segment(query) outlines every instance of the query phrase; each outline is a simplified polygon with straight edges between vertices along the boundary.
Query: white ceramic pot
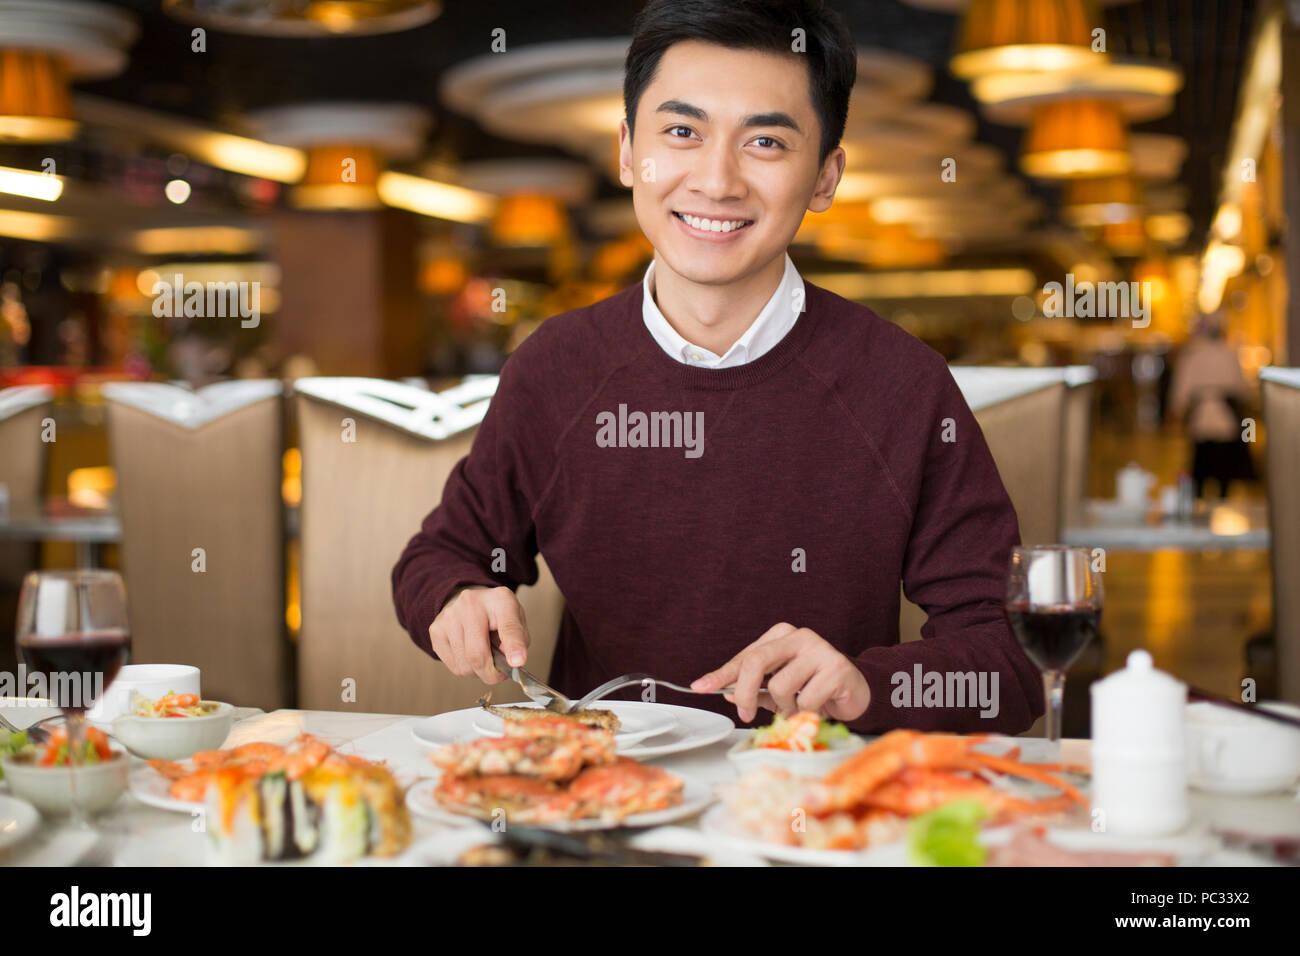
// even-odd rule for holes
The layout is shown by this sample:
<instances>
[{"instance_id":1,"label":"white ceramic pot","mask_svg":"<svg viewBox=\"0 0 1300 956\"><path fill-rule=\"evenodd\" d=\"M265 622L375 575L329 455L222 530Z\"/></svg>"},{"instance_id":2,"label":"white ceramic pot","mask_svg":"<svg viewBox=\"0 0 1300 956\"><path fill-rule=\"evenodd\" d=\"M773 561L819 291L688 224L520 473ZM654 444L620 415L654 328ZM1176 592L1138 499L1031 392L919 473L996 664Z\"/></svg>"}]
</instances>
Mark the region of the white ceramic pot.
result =
<instances>
[{"instance_id":1,"label":"white ceramic pot","mask_svg":"<svg viewBox=\"0 0 1300 956\"><path fill-rule=\"evenodd\" d=\"M1257 795L1285 790L1295 785L1300 776L1300 730L1206 702L1195 702L1186 707L1187 767L1189 783L1198 789L1223 794ZM1268 701L1258 706L1294 717L1300 717L1300 707Z\"/></svg>"},{"instance_id":2,"label":"white ceramic pot","mask_svg":"<svg viewBox=\"0 0 1300 956\"><path fill-rule=\"evenodd\" d=\"M234 707L227 703L201 700L201 704L213 707L212 713L191 717L144 717L128 714L119 715L112 723L112 735L138 757L148 759L182 760L197 752L219 748L229 734L233 721Z\"/></svg>"}]
</instances>

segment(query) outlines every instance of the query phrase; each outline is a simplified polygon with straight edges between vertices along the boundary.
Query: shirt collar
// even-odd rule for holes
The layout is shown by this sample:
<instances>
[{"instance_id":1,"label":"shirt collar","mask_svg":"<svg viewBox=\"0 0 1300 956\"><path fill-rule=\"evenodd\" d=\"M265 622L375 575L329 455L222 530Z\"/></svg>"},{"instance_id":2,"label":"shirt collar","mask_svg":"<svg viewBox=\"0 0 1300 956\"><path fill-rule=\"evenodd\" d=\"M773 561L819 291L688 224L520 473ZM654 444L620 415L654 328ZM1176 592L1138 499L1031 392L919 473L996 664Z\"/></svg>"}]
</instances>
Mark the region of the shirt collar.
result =
<instances>
[{"instance_id":1,"label":"shirt collar","mask_svg":"<svg viewBox=\"0 0 1300 956\"><path fill-rule=\"evenodd\" d=\"M679 362L706 368L725 368L745 364L758 358L780 342L796 323L800 311L791 306L797 293L802 291L803 282L787 251L783 275L779 285L745 333L721 356L688 341L675 330L658 307L653 294L653 272L655 263L652 257L643 278L642 312L644 324L663 350Z\"/></svg>"}]
</instances>

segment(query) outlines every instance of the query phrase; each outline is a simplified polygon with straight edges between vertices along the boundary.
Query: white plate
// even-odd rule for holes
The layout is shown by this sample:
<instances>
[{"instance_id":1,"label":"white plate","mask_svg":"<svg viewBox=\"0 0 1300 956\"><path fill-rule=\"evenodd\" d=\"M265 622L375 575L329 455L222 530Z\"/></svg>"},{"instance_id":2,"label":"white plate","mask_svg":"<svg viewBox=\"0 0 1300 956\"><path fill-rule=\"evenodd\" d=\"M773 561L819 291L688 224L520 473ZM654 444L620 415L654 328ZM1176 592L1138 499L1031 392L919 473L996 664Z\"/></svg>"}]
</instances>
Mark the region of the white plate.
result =
<instances>
[{"instance_id":1,"label":"white plate","mask_svg":"<svg viewBox=\"0 0 1300 956\"><path fill-rule=\"evenodd\" d=\"M598 701L592 708L609 710L620 720L620 730L615 734L616 750L624 754L629 748L642 741L668 732L677 726L677 719L671 712L655 703L615 701ZM478 715L473 722L474 729L484 736L503 736L505 720L480 708ZM509 705L539 710L543 709L539 704L529 703Z\"/></svg>"},{"instance_id":2,"label":"white plate","mask_svg":"<svg viewBox=\"0 0 1300 956\"><path fill-rule=\"evenodd\" d=\"M130 769L128 783L130 793L143 804L166 810L188 814L203 810L205 806L204 801L192 801L182 800L171 796L168 791L172 782L146 763L140 762Z\"/></svg>"},{"instance_id":3,"label":"white plate","mask_svg":"<svg viewBox=\"0 0 1300 956\"><path fill-rule=\"evenodd\" d=\"M549 828L566 832L602 830L623 827L643 827L656 826L690 817L700 812L714 800L711 790L704 784L686 775L674 773L684 784L681 804L664 810L630 815L619 822L594 819L570 821L545 825ZM437 778L420 781L408 790L406 801L409 809L417 815L440 822L460 826L482 826L482 821L444 809L433 796L433 790L437 783Z\"/></svg>"},{"instance_id":4,"label":"white plate","mask_svg":"<svg viewBox=\"0 0 1300 956\"><path fill-rule=\"evenodd\" d=\"M23 840L39 827L40 814L29 802L9 795L0 795L0 850Z\"/></svg>"},{"instance_id":5,"label":"white plate","mask_svg":"<svg viewBox=\"0 0 1300 956\"><path fill-rule=\"evenodd\" d=\"M835 866L906 865L906 852L905 841L898 841L868 851L824 850L776 844L763 841L744 830L730 815L725 806L718 804L706 810L700 820L700 831L711 839L743 852L751 853L775 861L814 866Z\"/></svg>"},{"instance_id":6,"label":"white plate","mask_svg":"<svg viewBox=\"0 0 1300 956\"><path fill-rule=\"evenodd\" d=\"M770 865L762 857L710 840L698 831L679 827L662 827L632 835L626 842L629 846L645 850L705 856L712 865L732 867L761 867ZM443 832L419 842L406 852L418 866L452 866L465 851L493 840L493 834L485 828L464 827Z\"/></svg>"},{"instance_id":7,"label":"white plate","mask_svg":"<svg viewBox=\"0 0 1300 956\"><path fill-rule=\"evenodd\" d=\"M673 728L655 737L627 747L617 747L618 754L640 759L687 751L707 746L727 737L736 726L728 717L709 711L670 704L614 701L607 702L612 710L617 705L628 704L661 709L675 718L676 724ZM432 716L419 721L412 726L412 735L421 744L432 749L450 743L470 742L481 737L474 725L482 710L475 707Z\"/></svg>"}]
</instances>

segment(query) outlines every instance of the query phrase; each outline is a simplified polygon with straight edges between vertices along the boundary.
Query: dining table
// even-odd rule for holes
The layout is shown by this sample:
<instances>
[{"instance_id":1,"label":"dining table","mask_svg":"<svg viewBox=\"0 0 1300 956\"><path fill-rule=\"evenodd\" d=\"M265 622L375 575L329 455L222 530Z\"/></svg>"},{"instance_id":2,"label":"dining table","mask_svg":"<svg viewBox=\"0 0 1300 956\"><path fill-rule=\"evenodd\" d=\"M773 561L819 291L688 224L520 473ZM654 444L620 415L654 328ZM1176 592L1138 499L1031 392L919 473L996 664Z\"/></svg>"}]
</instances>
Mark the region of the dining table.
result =
<instances>
[{"instance_id":1,"label":"dining table","mask_svg":"<svg viewBox=\"0 0 1300 956\"><path fill-rule=\"evenodd\" d=\"M45 819L31 837L0 851L0 866L60 866L205 865L203 855L189 852L202 841L187 837L194 828L191 815L145 805L127 789L113 806L94 818L94 831L78 831L59 818ZM237 708L232 729L222 747L229 748L252 742L287 744L304 732L320 738L341 751L384 762L401 782L436 777L427 746L418 741L411 731L423 718L417 716L318 710ZM1218 835L1224 833L1288 836L1300 841L1300 793L1292 791L1255 797L1227 796L1190 791L1192 820L1181 836L1172 838L1171 848L1190 839L1208 850L1197 853L1196 865L1242 866L1270 862L1264 857ZM645 760L671 772L689 776L713 789L739 776L726 753L752 731L736 728L724 739L701 748ZM368 859L369 864L419 865L419 844L456 826L413 814L411 851L390 861ZM1061 742L1060 759L1069 764L1088 764L1089 740L1068 739ZM1013 738L1026 761L1047 761L1049 741L1036 737ZM755 851L748 842L710 833L705 836L735 850ZM699 830L698 818L673 822L673 826ZM144 762L131 756L133 774ZM845 863L857 862L847 853Z\"/></svg>"}]
</instances>

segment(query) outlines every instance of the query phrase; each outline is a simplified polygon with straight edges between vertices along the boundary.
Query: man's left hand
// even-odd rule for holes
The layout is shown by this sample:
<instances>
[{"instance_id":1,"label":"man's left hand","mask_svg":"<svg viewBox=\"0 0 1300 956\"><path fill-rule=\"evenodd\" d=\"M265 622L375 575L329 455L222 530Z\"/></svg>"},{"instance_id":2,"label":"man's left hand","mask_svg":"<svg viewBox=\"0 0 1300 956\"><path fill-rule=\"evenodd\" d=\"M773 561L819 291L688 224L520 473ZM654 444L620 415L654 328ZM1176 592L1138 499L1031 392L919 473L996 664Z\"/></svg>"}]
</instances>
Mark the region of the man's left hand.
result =
<instances>
[{"instance_id":1,"label":"man's left hand","mask_svg":"<svg viewBox=\"0 0 1300 956\"><path fill-rule=\"evenodd\" d=\"M870 701L870 689L860 670L844 655L812 630L782 623L773 627L720 668L696 680L691 686L696 691L710 691L731 685L735 690L725 698L736 704L741 721L750 722L760 707L777 712L814 711L825 717L842 721L854 720L865 712ZM766 678L767 693L759 694Z\"/></svg>"}]
</instances>

